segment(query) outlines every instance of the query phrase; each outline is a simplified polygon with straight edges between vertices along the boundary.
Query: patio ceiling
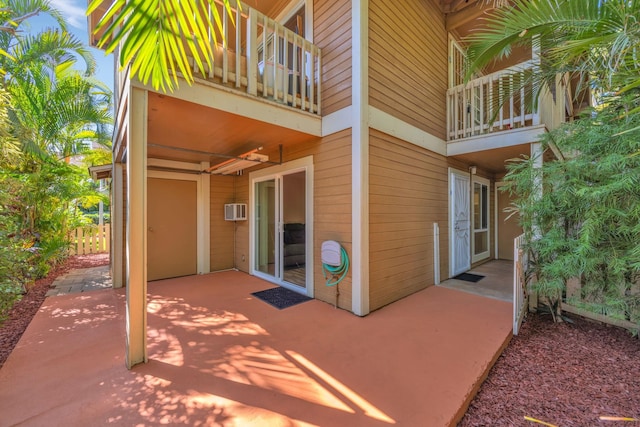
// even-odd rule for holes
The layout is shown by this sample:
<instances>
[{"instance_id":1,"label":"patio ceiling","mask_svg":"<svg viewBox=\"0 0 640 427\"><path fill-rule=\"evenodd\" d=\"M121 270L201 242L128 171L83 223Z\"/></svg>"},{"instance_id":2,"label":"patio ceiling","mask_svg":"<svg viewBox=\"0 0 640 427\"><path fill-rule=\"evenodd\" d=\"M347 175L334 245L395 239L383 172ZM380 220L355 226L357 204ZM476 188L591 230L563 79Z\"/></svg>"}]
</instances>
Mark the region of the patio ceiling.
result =
<instances>
[{"instance_id":1,"label":"patio ceiling","mask_svg":"<svg viewBox=\"0 0 640 427\"><path fill-rule=\"evenodd\" d=\"M458 159L468 164L477 166L490 172L496 174L504 173L506 171L505 167L508 160L521 157L523 155L530 155L530 144L522 144L512 146L489 150L469 153L455 156L453 158Z\"/></svg>"},{"instance_id":2,"label":"patio ceiling","mask_svg":"<svg viewBox=\"0 0 640 427\"><path fill-rule=\"evenodd\" d=\"M236 156L259 147L263 147L261 153L270 155L270 161L278 161L279 144L283 146L283 152L294 146L318 138L311 135L264 122L174 98L168 95L149 92L148 123L148 157L189 162L209 161L213 164L223 161L224 157L215 156L216 153L228 156ZM177 150L158 147L158 145L177 148Z\"/></svg>"}]
</instances>

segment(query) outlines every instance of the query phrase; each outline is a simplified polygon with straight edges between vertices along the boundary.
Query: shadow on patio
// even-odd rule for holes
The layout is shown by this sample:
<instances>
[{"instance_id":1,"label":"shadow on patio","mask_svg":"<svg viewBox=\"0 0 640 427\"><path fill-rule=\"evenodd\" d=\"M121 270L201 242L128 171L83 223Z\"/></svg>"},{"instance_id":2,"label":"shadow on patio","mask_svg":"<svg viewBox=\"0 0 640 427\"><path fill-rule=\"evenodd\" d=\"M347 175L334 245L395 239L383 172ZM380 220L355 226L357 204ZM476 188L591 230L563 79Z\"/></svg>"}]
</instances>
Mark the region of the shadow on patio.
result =
<instances>
[{"instance_id":1,"label":"shadow on patio","mask_svg":"<svg viewBox=\"0 0 640 427\"><path fill-rule=\"evenodd\" d=\"M239 272L225 272L149 283L148 324L149 363L127 371L124 365L124 291L110 290L48 298L0 373L0 411L3 425L128 425L145 424L250 426L337 425L359 426L418 425L440 426L453 424L463 413L476 388L511 335L511 304L434 286L381 309L362 319L316 300L279 311L250 295L274 285Z\"/></svg>"}]
</instances>

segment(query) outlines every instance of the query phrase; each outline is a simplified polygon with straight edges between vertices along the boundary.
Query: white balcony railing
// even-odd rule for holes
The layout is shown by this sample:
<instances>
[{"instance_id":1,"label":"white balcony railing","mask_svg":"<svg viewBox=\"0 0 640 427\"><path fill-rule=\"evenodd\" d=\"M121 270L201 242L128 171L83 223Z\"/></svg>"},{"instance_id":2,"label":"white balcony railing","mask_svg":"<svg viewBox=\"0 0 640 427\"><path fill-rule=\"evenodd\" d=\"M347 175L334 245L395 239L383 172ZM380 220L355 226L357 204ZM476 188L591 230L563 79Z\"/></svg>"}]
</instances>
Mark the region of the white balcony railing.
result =
<instances>
[{"instance_id":1,"label":"white balcony railing","mask_svg":"<svg viewBox=\"0 0 640 427\"><path fill-rule=\"evenodd\" d=\"M447 92L447 140L451 141L506 130L538 125L540 122L538 114L534 112L532 90L530 79L536 65L535 61L530 60L509 68L472 80L466 84L461 84L451 88Z\"/></svg>"},{"instance_id":2,"label":"white balcony railing","mask_svg":"<svg viewBox=\"0 0 640 427\"><path fill-rule=\"evenodd\" d=\"M303 37L260 12L240 2L236 3L232 1L232 17L224 7L221 0L215 0L215 5L222 19L222 25L217 35L210 34L209 39L214 51L213 66L204 78L251 95L271 100L302 110L320 115L321 50ZM207 12L209 20L213 17L211 8Z\"/></svg>"},{"instance_id":3,"label":"white balcony railing","mask_svg":"<svg viewBox=\"0 0 640 427\"><path fill-rule=\"evenodd\" d=\"M203 79L254 96L277 102L287 106L319 115L321 106L321 50L315 45L271 18L241 2L232 0L231 14L227 12L222 0L213 0L201 14L201 18L213 20L215 7L221 19L221 25L213 32L209 32L209 42L213 49L213 65L210 69L205 63L205 75L201 74L194 61L192 61L195 78ZM119 90L125 87L125 82L129 77L128 69L121 71L119 62L116 66L115 80Z\"/></svg>"}]
</instances>

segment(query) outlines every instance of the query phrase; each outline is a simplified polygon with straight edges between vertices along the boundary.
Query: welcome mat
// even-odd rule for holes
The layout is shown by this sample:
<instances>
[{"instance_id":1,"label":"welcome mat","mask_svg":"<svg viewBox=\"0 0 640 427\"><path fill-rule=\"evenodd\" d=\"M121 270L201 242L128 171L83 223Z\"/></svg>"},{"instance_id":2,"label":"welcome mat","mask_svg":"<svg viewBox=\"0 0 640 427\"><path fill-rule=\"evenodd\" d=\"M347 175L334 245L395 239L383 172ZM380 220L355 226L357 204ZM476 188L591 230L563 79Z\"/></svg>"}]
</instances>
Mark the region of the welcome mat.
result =
<instances>
[{"instance_id":1,"label":"welcome mat","mask_svg":"<svg viewBox=\"0 0 640 427\"><path fill-rule=\"evenodd\" d=\"M485 276L469 273L463 273L454 277L454 279L466 281L475 283L485 277Z\"/></svg>"},{"instance_id":2,"label":"welcome mat","mask_svg":"<svg viewBox=\"0 0 640 427\"><path fill-rule=\"evenodd\" d=\"M313 299L283 287L277 287L252 293L253 295L267 303L278 309L284 309Z\"/></svg>"}]
</instances>

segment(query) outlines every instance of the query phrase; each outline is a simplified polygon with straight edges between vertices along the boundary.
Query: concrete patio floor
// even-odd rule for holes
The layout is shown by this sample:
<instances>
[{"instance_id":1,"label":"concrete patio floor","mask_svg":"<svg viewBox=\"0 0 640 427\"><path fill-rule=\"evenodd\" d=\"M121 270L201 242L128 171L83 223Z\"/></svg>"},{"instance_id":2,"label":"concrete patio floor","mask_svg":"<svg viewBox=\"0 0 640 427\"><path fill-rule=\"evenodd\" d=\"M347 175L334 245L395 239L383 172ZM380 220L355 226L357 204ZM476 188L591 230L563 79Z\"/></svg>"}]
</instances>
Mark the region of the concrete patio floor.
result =
<instances>
[{"instance_id":1,"label":"concrete patio floor","mask_svg":"<svg viewBox=\"0 0 640 427\"><path fill-rule=\"evenodd\" d=\"M468 273L484 276L484 278L475 283L452 278L444 281L438 285L445 287L508 302L513 302L513 261L503 260L492 260L468 271Z\"/></svg>"},{"instance_id":2,"label":"concrete patio floor","mask_svg":"<svg viewBox=\"0 0 640 427\"><path fill-rule=\"evenodd\" d=\"M444 426L456 424L491 366L511 337L511 304L441 287L430 287L361 318L315 299L280 311L250 294L274 285L239 272L224 272L149 283L148 332L149 363L127 370L124 363L125 343L125 290L99 290L47 299L0 372L0 425L50 426L145 425L233 426Z\"/></svg>"}]
</instances>

